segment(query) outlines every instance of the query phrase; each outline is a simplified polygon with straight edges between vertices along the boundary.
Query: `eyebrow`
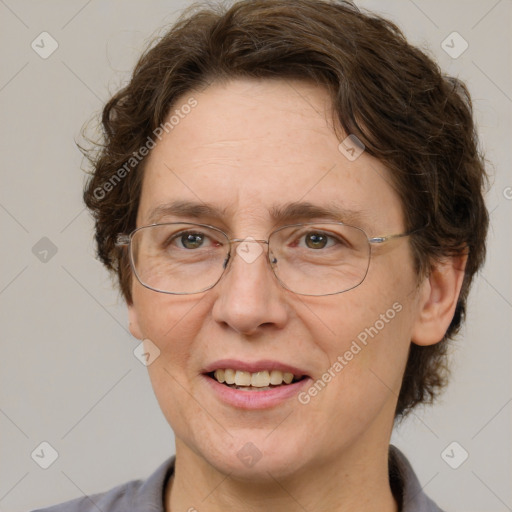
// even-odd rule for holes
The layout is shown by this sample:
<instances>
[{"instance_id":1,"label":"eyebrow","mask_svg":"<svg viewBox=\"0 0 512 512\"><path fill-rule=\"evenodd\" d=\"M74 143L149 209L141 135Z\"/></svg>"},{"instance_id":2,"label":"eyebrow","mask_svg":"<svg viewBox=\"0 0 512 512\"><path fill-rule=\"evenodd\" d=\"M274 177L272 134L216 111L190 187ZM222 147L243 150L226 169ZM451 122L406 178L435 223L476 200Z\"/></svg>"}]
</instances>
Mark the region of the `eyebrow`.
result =
<instances>
[{"instance_id":1,"label":"eyebrow","mask_svg":"<svg viewBox=\"0 0 512 512\"><path fill-rule=\"evenodd\" d=\"M273 205L269 211L271 220L278 223L316 219L328 220L336 222L341 222L358 226L364 227L368 219L368 212L361 210L351 210L331 202L324 205L315 204L307 202L291 202L280 205ZM150 223L157 223L166 217L171 217L201 219L209 218L222 221L226 216L228 207L221 208L209 203L181 200L177 200L167 203L158 205L149 212L148 219Z\"/></svg>"}]
</instances>

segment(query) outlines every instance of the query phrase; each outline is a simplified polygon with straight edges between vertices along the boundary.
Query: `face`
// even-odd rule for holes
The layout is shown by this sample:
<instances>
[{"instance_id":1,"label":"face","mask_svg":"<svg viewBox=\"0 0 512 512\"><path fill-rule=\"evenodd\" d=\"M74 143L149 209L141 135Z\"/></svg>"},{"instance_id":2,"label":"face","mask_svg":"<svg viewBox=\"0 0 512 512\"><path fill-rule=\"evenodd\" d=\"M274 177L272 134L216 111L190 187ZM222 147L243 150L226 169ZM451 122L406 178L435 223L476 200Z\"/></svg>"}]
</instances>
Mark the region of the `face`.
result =
<instances>
[{"instance_id":1,"label":"face","mask_svg":"<svg viewBox=\"0 0 512 512\"><path fill-rule=\"evenodd\" d=\"M233 248L231 260L221 280L210 290L194 295L169 295L147 289L133 278L133 304L129 307L132 334L140 339L148 339L160 349L160 355L148 368L154 391L164 414L175 433L178 452L187 453L225 473L255 479L313 470L363 448L385 444L386 450L411 337L418 314L417 283L407 238L400 238L373 248L369 272L361 285L344 293L326 296L300 296L282 287L274 276L265 251L253 261L247 261ZM370 237L401 233L404 227L400 200L383 165L364 152L354 161L338 148L340 142L329 123L330 107L328 94L323 88L302 82L237 80L222 84L217 83L179 99L174 111L194 98L197 103L159 141L147 160L137 223L138 227L157 222L191 222L213 225L225 231L230 238L267 239L270 232L282 225L304 222L356 222ZM234 389L206 374L224 368L247 371L281 370L303 376L302 380L263 391ZM273 208L306 201L317 206L335 205L351 213L344 218L295 217L276 221L270 214ZM193 216L155 210L178 200L210 205L222 213Z\"/></svg>"}]
</instances>

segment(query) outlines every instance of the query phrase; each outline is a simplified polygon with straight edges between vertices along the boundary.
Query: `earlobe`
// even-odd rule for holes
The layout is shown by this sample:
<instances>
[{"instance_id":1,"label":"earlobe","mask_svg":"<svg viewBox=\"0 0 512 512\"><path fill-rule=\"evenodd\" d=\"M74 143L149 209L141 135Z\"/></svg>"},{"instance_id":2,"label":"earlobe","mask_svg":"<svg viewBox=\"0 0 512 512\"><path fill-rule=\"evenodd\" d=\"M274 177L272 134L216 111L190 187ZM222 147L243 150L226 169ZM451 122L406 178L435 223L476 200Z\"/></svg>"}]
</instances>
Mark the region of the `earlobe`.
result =
<instances>
[{"instance_id":1,"label":"earlobe","mask_svg":"<svg viewBox=\"0 0 512 512\"><path fill-rule=\"evenodd\" d=\"M144 338L139 324L137 312L133 303L128 306L129 324L129 328L131 333L136 339L141 340Z\"/></svg>"},{"instance_id":2,"label":"earlobe","mask_svg":"<svg viewBox=\"0 0 512 512\"><path fill-rule=\"evenodd\" d=\"M420 285L420 290L418 308L418 315L412 333L412 342L423 346L432 345L442 340L453 318L463 281L467 258L467 254L449 257L435 263L429 274Z\"/></svg>"}]
</instances>

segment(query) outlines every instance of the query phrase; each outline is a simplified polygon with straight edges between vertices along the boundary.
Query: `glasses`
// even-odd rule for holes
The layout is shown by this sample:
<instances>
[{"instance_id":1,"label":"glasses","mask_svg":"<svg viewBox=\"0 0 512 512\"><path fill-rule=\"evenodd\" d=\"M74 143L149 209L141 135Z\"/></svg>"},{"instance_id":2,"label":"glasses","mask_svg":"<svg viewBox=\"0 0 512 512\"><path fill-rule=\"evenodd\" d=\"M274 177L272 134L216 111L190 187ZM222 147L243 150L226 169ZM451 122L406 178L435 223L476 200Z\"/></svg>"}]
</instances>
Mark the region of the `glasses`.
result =
<instances>
[{"instance_id":1,"label":"glasses","mask_svg":"<svg viewBox=\"0 0 512 512\"><path fill-rule=\"evenodd\" d=\"M409 236L412 232L369 238L361 228L341 223L305 223L282 226L271 233L267 240L243 239L229 239L228 235L218 228L203 224L173 222L169 223L148 225L134 230L131 234L117 235L116 246L128 246L131 266L136 277L142 285L154 291L169 294L192 294L204 292L214 287L222 277L232 256L233 243L239 243L236 253L248 263L252 263L264 252L260 244L267 245L267 259L276 278L283 287L299 295L322 296L342 293L357 287L364 281L369 268L372 244L384 244L393 239Z\"/></svg>"}]
</instances>

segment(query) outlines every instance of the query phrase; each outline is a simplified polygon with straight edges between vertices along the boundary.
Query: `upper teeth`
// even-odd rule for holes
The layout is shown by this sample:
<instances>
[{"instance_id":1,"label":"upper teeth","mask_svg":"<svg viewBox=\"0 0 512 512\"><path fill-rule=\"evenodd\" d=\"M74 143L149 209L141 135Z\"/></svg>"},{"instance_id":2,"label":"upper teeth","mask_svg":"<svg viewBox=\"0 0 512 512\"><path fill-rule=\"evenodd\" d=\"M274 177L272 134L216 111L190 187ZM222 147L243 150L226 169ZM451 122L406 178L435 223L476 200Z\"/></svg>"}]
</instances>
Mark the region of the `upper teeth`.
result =
<instances>
[{"instance_id":1,"label":"upper teeth","mask_svg":"<svg viewBox=\"0 0 512 512\"><path fill-rule=\"evenodd\" d=\"M214 376L219 383L233 384L241 386L266 387L270 385L280 385L283 383L290 384L293 380L294 376L293 373L286 372L282 372L278 370L265 371L261 371L253 373L245 371L230 369L218 369L214 371Z\"/></svg>"}]
</instances>

